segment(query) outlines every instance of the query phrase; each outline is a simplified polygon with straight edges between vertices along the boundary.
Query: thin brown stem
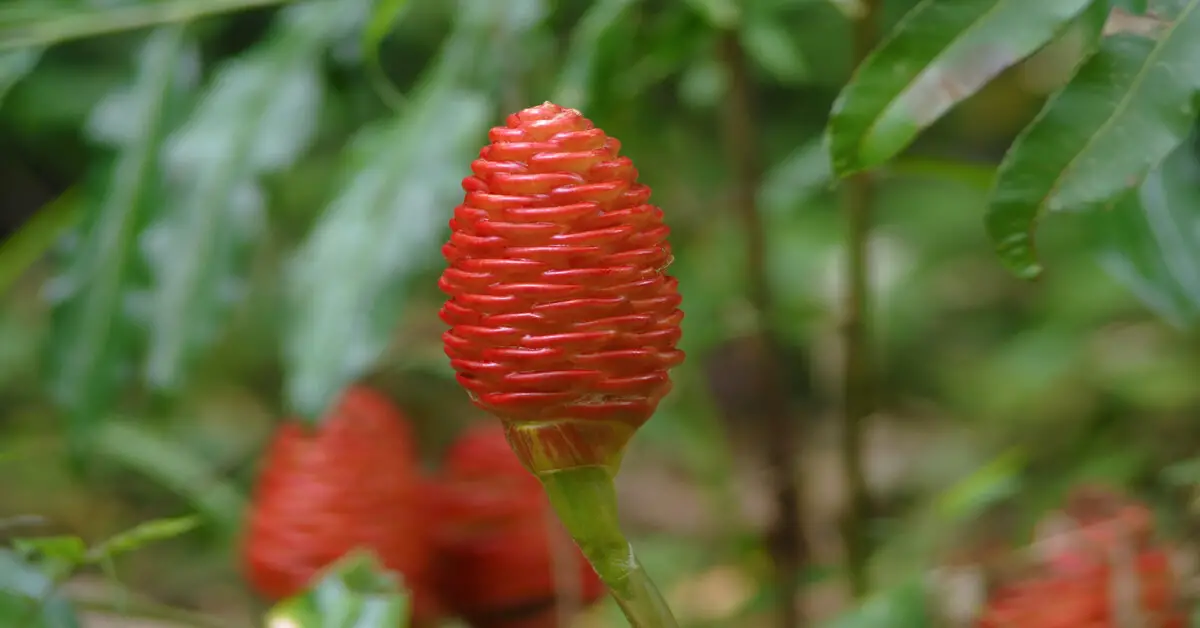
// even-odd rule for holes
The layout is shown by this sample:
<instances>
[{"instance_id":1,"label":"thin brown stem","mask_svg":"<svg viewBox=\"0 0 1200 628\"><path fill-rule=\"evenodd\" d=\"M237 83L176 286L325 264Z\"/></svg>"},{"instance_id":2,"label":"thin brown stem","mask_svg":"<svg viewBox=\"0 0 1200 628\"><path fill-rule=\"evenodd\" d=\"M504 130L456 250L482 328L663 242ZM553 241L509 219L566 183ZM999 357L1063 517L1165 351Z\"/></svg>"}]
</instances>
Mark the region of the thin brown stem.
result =
<instances>
[{"instance_id":1,"label":"thin brown stem","mask_svg":"<svg viewBox=\"0 0 1200 628\"><path fill-rule=\"evenodd\" d=\"M859 173L845 181L844 212L846 216L846 238L845 283L842 327L844 364L843 381L841 453L848 493L848 505L844 521L845 552L850 588L856 598L860 598L869 590L869 564L871 545L867 528L872 507L864 470L863 439L866 423L876 408L871 340L867 322L871 311L869 286L870 266L869 248L872 210L875 194L875 183L872 173ZM864 11L854 25L853 41L855 67L868 55L878 38L876 21L881 0L866 0Z\"/></svg>"},{"instance_id":2,"label":"thin brown stem","mask_svg":"<svg viewBox=\"0 0 1200 628\"><path fill-rule=\"evenodd\" d=\"M734 206L740 218L745 239L747 259L746 278L749 300L758 316L759 343L761 350L756 353L765 363L759 372L769 375L758 382L764 401L764 437L759 445L764 450L772 478L777 514L773 529L769 533L768 543L774 566L774 577L778 590L778 625L782 628L796 628L804 624L798 603L801 570L807 559L807 546L802 529L800 491L794 467L797 426L789 410L783 377L783 368L778 357L778 342L770 324L773 302L766 265L767 244L765 231L757 203L757 195L762 176L759 160L758 132L754 110L754 87L751 81L745 54L736 32L722 33L721 51L730 83L725 104L725 122L726 144L734 178Z\"/></svg>"}]
</instances>

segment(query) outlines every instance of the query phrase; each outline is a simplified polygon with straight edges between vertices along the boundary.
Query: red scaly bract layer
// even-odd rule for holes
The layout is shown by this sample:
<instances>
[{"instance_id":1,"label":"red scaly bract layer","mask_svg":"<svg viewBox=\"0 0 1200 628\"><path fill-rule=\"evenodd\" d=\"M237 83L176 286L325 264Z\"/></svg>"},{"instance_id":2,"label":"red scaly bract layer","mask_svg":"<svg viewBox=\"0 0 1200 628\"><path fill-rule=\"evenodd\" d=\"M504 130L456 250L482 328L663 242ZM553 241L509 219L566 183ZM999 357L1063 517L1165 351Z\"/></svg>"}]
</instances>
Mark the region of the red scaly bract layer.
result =
<instances>
[{"instance_id":1,"label":"red scaly bract layer","mask_svg":"<svg viewBox=\"0 0 1200 628\"><path fill-rule=\"evenodd\" d=\"M427 593L429 543L411 430L403 416L386 398L368 388L350 388L322 424L311 430L293 421L280 427L272 440L255 488L243 547L245 568L249 581L265 597L278 600L304 590L316 573L356 548L370 548L388 569L401 573L414 595L414 619L422 620L436 613L436 603Z\"/></svg>"},{"instance_id":2,"label":"red scaly bract layer","mask_svg":"<svg viewBox=\"0 0 1200 628\"><path fill-rule=\"evenodd\" d=\"M649 418L671 386L668 370L682 361L683 353L677 349L682 316L676 280L663 272L672 260L661 209L649 204L650 188L637 182L637 172L629 158L618 155L620 144L574 110L547 103L509 116L506 127L494 127L463 185L466 195L450 223L453 235L442 250L449 264L438 285L450 296L440 315L451 328L444 336L445 349L459 380L477 405L510 423L561 420L616 420L636 428Z\"/></svg>"},{"instance_id":3,"label":"red scaly bract layer","mask_svg":"<svg viewBox=\"0 0 1200 628\"><path fill-rule=\"evenodd\" d=\"M569 573L578 590L573 592L581 604L588 605L604 595L604 586L576 546L552 526L552 514L538 480L525 469L508 445L503 428L497 424L478 424L469 428L449 451L441 475L430 487L437 520L438 593L450 608L476 628L506 628L521 626L552 628L558 625L553 605L558 595L555 577L555 560L573 561L575 566ZM559 534L565 551L553 549L553 534Z\"/></svg>"}]
</instances>

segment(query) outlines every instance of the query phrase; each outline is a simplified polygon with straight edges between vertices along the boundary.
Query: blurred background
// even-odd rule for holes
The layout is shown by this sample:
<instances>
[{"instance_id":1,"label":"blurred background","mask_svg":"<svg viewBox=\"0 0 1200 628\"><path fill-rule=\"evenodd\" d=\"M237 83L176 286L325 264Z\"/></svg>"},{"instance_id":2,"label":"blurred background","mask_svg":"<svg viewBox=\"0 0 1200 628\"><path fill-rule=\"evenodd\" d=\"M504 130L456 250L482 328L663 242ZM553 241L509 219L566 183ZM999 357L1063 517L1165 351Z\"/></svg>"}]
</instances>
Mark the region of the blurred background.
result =
<instances>
[{"instance_id":1,"label":"blurred background","mask_svg":"<svg viewBox=\"0 0 1200 628\"><path fill-rule=\"evenodd\" d=\"M800 543L799 602L809 620L847 620L889 607L890 626L921 626L926 608L918 584L936 568L973 563L999 544L1019 543L1071 485L1096 480L1129 490L1156 510L1163 532L1186 544L1200 437L1197 338L1150 310L1105 272L1067 217L1047 221L1038 240L1049 272L1036 284L1006 274L985 237L981 217L995 163L1079 57L1068 37L1015 68L952 112L877 177L871 272L877 411L864 437L875 606L854 607L845 584L841 529L848 496L839 438L844 197L833 185L820 139L832 101L849 76L855 0L460 0L456 2L221 2L232 10L175 28L127 30L115 17L130 7L203 5L129 0L10 0L0 4L0 26L10 18L0 64L0 539L32 533L73 534L94 542L147 519L198 512L200 529L120 559L119 582L149 599L248 626L258 606L237 569L238 534L261 451L274 426L353 380L384 390L418 426L423 459L431 469L463 425L482 418L454 381L440 344L440 248L470 160L507 113L548 100L578 109L622 143L669 220L686 317L676 389L632 444L619 480L623 517L642 558L686 626L772 626L780 590L770 556L779 547ZM781 531L778 487L798 487L800 523ZM626 625L607 600L580 617L579 626ZM102 598L108 579L86 570L71 583L85 599ZM97 614L90 626L175 626ZM879 17L885 29L916 2L889 0ZM795 466L784 479L770 462L782 439ZM745 211L759 215L765 239L747 237ZM755 299L759 280L774 296L765 312Z\"/></svg>"}]
</instances>

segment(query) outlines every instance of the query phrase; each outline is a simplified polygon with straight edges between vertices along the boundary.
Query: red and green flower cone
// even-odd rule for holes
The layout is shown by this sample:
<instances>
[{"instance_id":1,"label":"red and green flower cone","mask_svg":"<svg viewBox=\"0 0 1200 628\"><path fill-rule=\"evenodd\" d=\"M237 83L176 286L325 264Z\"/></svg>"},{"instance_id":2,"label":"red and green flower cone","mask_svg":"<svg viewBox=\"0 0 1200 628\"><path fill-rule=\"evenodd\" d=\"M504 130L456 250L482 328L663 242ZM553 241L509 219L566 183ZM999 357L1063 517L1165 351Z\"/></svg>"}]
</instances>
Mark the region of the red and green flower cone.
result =
<instances>
[{"instance_id":1,"label":"red and green flower cone","mask_svg":"<svg viewBox=\"0 0 1200 628\"><path fill-rule=\"evenodd\" d=\"M440 314L449 327L443 342L458 379L476 405L499 417L511 446L525 467L540 479L558 515L635 626L674 626L669 611L637 562L617 524L613 484L626 444L672 387L668 371L684 359L677 347L682 316L676 280L664 272L673 259L661 210L650 204L650 188L639 182L632 161L619 155L620 144L576 111L548 103L510 115L505 126L495 128L463 184L466 195L450 223L452 234L443 251L449 265L439 283L449 297Z\"/></svg>"}]
</instances>

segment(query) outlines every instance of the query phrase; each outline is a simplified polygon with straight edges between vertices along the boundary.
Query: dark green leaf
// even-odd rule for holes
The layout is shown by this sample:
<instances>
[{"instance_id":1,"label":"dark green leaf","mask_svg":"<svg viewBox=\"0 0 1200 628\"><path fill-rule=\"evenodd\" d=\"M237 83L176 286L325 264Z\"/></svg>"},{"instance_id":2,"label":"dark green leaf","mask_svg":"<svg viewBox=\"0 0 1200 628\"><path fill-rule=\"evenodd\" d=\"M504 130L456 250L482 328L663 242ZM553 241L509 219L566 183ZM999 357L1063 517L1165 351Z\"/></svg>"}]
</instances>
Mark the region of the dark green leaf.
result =
<instances>
[{"instance_id":1,"label":"dark green leaf","mask_svg":"<svg viewBox=\"0 0 1200 628\"><path fill-rule=\"evenodd\" d=\"M42 208L13 235L0 242L0 294L4 293L20 278L27 268L41 257L66 233L77 225L83 213L80 209L81 204L77 190L72 188Z\"/></svg>"},{"instance_id":2,"label":"dark green leaf","mask_svg":"<svg viewBox=\"0 0 1200 628\"><path fill-rule=\"evenodd\" d=\"M1189 142L1181 146L1157 169L1146 178L1139 190L1127 194L1115 203L1111 209L1088 212L1079 216L1103 267L1138 296L1143 303L1173 324L1182 327L1193 325L1200 319L1200 169Z\"/></svg>"},{"instance_id":3,"label":"dark green leaf","mask_svg":"<svg viewBox=\"0 0 1200 628\"><path fill-rule=\"evenodd\" d=\"M154 520L141 523L133 528L116 535L90 549L87 553L87 560L91 562L105 561L152 543L173 538L189 532L199 525L199 520L193 516Z\"/></svg>"},{"instance_id":4,"label":"dark green leaf","mask_svg":"<svg viewBox=\"0 0 1200 628\"><path fill-rule=\"evenodd\" d=\"M862 64L834 103L829 128L831 157L835 171L841 176L882 164L908 146L918 134L945 114L951 107L976 92L999 73L1043 47L1094 2L1108 13L1104 0L924 0L906 15L896 28Z\"/></svg>"},{"instance_id":5,"label":"dark green leaf","mask_svg":"<svg viewBox=\"0 0 1200 628\"><path fill-rule=\"evenodd\" d=\"M583 109L587 107L594 62L597 53L602 47L601 43L619 22L636 0L597 0L590 7L581 19L571 36L570 45L563 62L558 84L554 92L553 102L562 106Z\"/></svg>"},{"instance_id":6,"label":"dark green leaf","mask_svg":"<svg viewBox=\"0 0 1200 628\"><path fill-rule=\"evenodd\" d=\"M54 592L54 582L48 575L13 552L5 549L0 549L0 625L34 628L79 628L80 624L73 608L67 600Z\"/></svg>"},{"instance_id":7,"label":"dark green leaf","mask_svg":"<svg viewBox=\"0 0 1200 628\"><path fill-rule=\"evenodd\" d=\"M350 554L321 574L313 587L304 594L284 601L271 610L268 616L268 625L290 625L317 628L407 628L409 621L409 599L399 586L395 576L383 570L374 556L366 552Z\"/></svg>"},{"instance_id":8,"label":"dark green leaf","mask_svg":"<svg viewBox=\"0 0 1200 628\"><path fill-rule=\"evenodd\" d=\"M137 254L137 233L161 206L159 150L180 84L177 78L184 44L180 29L169 28L152 33L140 53L138 77L130 88L112 93L98 104L92 114L93 137L118 151L107 171L95 173L90 202L94 199L68 261L68 270L56 285L51 297L59 299L54 312L50 366L52 394L69 415L73 439L111 404L124 367L128 368L135 327L127 312Z\"/></svg>"},{"instance_id":9,"label":"dark green leaf","mask_svg":"<svg viewBox=\"0 0 1200 628\"><path fill-rule=\"evenodd\" d=\"M1033 231L1038 220L1049 211L1094 209L1138 184L1186 137L1196 116L1195 96L1200 87L1200 31L1200 0L1170 0L1172 24L1155 39L1123 34L1104 39L1099 51L1084 64L1068 85L1050 99L1033 123L1016 140L1000 166L987 217L987 228L1003 263L1023 278L1037 277L1041 270L1033 246Z\"/></svg>"},{"instance_id":10,"label":"dark green leaf","mask_svg":"<svg viewBox=\"0 0 1200 628\"><path fill-rule=\"evenodd\" d=\"M280 15L274 34L251 51L222 65L191 118L168 140L167 153L173 197L161 220L152 225L147 235L147 251L154 274L150 318L150 341L144 376L155 388L178 389L196 353L214 339L244 285L241 274L251 244L264 226L264 194L258 182L259 176L288 169L314 139L322 95L319 57L331 40L346 32L358 15L336 0L325 0L291 6Z\"/></svg>"}]
</instances>

